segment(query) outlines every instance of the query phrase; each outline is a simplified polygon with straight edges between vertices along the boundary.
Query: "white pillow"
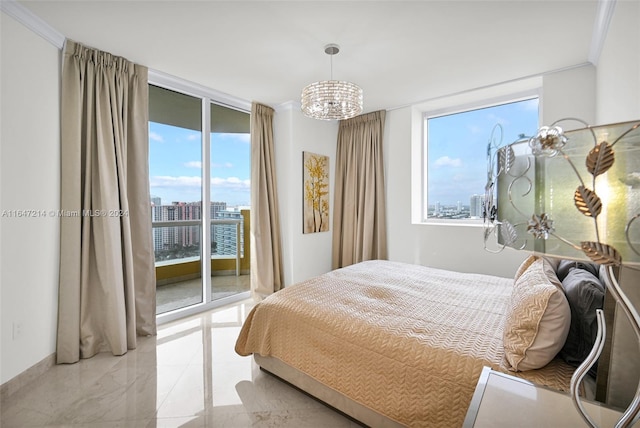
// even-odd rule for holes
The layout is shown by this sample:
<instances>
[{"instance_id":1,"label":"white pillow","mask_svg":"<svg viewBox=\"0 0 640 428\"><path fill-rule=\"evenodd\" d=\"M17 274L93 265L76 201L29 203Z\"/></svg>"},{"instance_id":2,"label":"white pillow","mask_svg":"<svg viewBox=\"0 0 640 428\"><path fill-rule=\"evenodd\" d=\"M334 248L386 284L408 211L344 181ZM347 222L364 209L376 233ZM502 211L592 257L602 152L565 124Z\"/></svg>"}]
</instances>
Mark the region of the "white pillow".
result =
<instances>
[{"instance_id":1,"label":"white pillow","mask_svg":"<svg viewBox=\"0 0 640 428\"><path fill-rule=\"evenodd\" d=\"M524 260L518 268L514 276L514 281L517 281L522 274L537 260L539 259L538 257L534 255L530 255Z\"/></svg>"},{"instance_id":2,"label":"white pillow","mask_svg":"<svg viewBox=\"0 0 640 428\"><path fill-rule=\"evenodd\" d=\"M540 368L549 363L558 353L562 348L568 335L571 319L570 308L559 281L552 266L542 258L533 256L535 260L527 259L518 271L505 319L503 338L503 344L506 358L512 370L517 371L522 371Z\"/></svg>"}]
</instances>

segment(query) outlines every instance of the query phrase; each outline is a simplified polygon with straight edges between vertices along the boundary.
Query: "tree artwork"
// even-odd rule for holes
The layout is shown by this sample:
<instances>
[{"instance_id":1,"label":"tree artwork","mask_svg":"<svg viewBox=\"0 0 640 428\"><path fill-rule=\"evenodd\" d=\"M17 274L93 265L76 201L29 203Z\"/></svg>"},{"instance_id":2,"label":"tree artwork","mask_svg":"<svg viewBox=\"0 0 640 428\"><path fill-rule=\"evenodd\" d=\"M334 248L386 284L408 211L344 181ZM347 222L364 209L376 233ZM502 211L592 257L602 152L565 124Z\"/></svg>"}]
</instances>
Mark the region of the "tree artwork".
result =
<instances>
[{"instance_id":1,"label":"tree artwork","mask_svg":"<svg viewBox=\"0 0 640 428\"><path fill-rule=\"evenodd\" d=\"M303 233L310 233L329 231L329 157L308 152L303 152L304 197L303 220Z\"/></svg>"}]
</instances>

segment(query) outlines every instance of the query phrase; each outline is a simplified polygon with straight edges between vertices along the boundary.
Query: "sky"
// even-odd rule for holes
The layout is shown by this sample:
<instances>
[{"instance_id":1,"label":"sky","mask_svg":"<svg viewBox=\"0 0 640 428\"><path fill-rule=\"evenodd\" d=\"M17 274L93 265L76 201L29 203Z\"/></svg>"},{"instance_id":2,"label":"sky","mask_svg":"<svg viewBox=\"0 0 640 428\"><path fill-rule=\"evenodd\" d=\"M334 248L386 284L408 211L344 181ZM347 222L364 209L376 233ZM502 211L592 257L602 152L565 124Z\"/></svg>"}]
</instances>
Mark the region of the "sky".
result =
<instances>
[{"instance_id":1,"label":"sky","mask_svg":"<svg viewBox=\"0 0 640 428\"><path fill-rule=\"evenodd\" d=\"M459 200L466 206L473 194L483 195L486 182L487 168L486 149L496 123L503 127L502 145L516 141L521 133L530 136L538 129L538 99L533 99L428 119L427 137L428 141L428 204L456 205ZM201 200L201 171L202 161L200 132L157 123L149 122L150 153L150 188L152 197L160 197L163 205L174 201L193 202ZM229 206L250 205L250 134L211 133L211 201L226 202ZM500 140L500 134L495 134L494 139Z\"/></svg>"},{"instance_id":2,"label":"sky","mask_svg":"<svg viewBox=\"0 0 640 428\"><path fill-rule=\"evenodd\" d=\"M193 202L202 200L201 193L202 184L201 177L202 169L201 136L200 132L158 123L150 122L149 127L150 192L153 197L160 197L162 204L167 205L174 201ZM211 133L211 201L227 202L228 206L250 205L250 134Z\"/></svg>"},{"instance_id":3,"label":"sky","mask_svg":"<svg viewBox=\"0 0 640 428\"><path fill-rule=\"evenodd\" d=\"M456 205L459 200L464 205L469 205L470 198L473 194L484 195L487 175L487 145L491 139L494 126L499 123L503 128L502 145L516 141L521 133L531 137L538 130L538 98L512 103L434 118L427 119L428 124L426 133L428 140L427 180L428 194L428 205L434 205L437 201L444 205ZM496 133L494 139L500 141L500 134Z\"/></svg>"}]
</instances>

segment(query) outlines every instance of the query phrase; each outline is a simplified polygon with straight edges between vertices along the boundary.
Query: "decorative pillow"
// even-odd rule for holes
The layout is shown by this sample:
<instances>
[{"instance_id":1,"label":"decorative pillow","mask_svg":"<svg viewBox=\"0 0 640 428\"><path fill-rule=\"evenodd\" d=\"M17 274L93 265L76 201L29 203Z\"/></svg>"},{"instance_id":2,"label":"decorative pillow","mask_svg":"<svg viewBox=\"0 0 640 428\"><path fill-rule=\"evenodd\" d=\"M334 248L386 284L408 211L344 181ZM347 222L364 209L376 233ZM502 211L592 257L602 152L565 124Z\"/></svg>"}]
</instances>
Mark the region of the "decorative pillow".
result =
<instances>
[{"instance_id":1,"label":"decorative pillow","mask_svg":"<svg viewBox=\"0 0 640 428\"><path fill-rule=\"evenodd\" d=\"M537 258L520 274L514 282L514 286L506 315L503 336L503 345L507 361L514 371L522 371L540 368L549 363L563 347L569 331L571 320L571 313L569 305L552 266L545 259Z\"/></svg>"},{"instance_id":2,"label":"decorative pillow","mask_svg":"<svg viewBox=\"0 0 640 428\"><path fill-rule=\"evenodd\" d=\"M516 272L514 277L514 281L517 281L520 276L530 267L532 263L539 259L537 256L531 255L526 259L524 260L518 268Z\"/></svg>"},{"instance_id":3,"label":"decorative pillow","mask_svg":"<svg viewBox=\"0 0 640 428\"><path fill-rule=\"evenodd\" d=\"M556 269L557 276L560 281L563 281L570 271L576 268L585 270L589 272L595 276L599 276L599 265L590 262L582 261L562 260L558 265Z\"/></svg>"},{"instance_id":4,"label":"decorative pillow","mask_svg":"<svg viewBox=\"0 0 640 428\"><path fill-rule=\"evenodd\" d=\"M546 254L543 258L549 263L554 270L556 273L557 271L559 266L563 259L557 258L552 256L548 256Z\"/></svg>"},{"instance_id":5,"label":"decorative pillow","mask_svg":"<svg viewBox=\"0 0 640 428\"><path fill-rule=\"evenodd\" d=\"M567 339L560 353L560 357L570 364L577 367L583 362L593 347L597 332L596 309L601 309L604 304L605 289L603 285L590 269L571 268L562 282L571 310L571 324ZM595 371L592 367L591 374L595 376Z\"/></svg>"}]
</instances>

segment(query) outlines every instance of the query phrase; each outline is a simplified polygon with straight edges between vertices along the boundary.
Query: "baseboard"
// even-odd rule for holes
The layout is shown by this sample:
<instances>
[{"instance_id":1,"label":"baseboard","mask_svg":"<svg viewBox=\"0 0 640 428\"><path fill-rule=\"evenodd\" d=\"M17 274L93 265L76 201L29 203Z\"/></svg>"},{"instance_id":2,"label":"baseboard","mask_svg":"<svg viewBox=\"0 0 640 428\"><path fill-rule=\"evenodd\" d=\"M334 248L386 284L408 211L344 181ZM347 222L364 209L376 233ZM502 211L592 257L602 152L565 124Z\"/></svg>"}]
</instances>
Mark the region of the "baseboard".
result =
<instances>
[{"instance_id":1,"label":"baseboard","mask_svg":"<svg viewBox=\"0 0 640 428\"><path fill-rule=\"evenodd\" d=\"M53 353L34 365L0 386L0 401L4 402L8 398L19 390L24 386L32 382L37 379L55 365L56 359L56 354Z\"/></svg>"}]
</instances>

